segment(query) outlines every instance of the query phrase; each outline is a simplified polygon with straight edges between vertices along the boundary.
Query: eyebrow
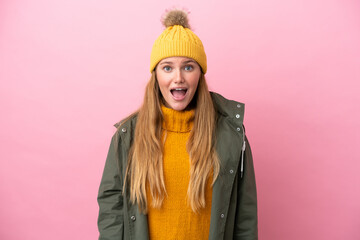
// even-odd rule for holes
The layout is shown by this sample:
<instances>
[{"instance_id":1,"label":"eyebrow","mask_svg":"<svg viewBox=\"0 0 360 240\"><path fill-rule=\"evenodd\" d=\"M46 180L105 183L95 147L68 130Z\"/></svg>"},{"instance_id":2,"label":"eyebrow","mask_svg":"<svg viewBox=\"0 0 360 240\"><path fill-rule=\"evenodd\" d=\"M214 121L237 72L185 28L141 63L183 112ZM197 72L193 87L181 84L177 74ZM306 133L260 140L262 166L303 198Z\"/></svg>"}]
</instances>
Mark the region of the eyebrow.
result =
<instances>
[{"instance_id":1,"label":"eyebrow","mask_svg":"<svg viewBox=\"0 0 360 240\"><path fill-rule=\"evenodd\" d=\"M166 62L162 62L158 65L169 64L174 64L172 62L168 62L164 61Z\"/></svg>"},{"instance_id":2,"label":"eyebrow","mask_svg":"<svg viewBox=\"0 0 360 240\"><path fill-rule=\"evenodd\" d=\"M170 61L163 61L165 62L162 62L158 65L168 64L170 65L175 63L172 62ZM193 60L189 60L182 62L182 64L195 63L197 63Z\"/></svg>"},{"instance_id":3,"label":"eyebrow","mask_svg":"<svg viewBox=\"0 0 360 240\"><path fill-rule=\"evenodd\" d=\"M193 60L188 60L182 63L186 64L191 63L197 63Z\"/></svg>"}]
</instances>

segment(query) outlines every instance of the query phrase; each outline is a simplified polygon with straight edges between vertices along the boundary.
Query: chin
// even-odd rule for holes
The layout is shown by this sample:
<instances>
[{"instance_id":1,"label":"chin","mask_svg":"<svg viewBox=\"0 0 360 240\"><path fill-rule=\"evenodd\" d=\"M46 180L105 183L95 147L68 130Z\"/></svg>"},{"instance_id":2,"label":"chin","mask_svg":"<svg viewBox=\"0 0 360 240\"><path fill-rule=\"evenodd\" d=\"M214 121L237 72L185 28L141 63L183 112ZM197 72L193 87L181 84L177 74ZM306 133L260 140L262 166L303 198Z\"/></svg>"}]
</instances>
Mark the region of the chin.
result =
<instances>
[{"instance_id":1,"label":"chin","mask_svg":"<svg viewBox=\"0 0 360 240\"><path fill-rule=\"evenodd\" d=\"M175 105L171 106L171 108L177 111L182 111L186 109L187 105L185 104L173 104Z\"/></svg>"},{"instance_id":2,"label":"chin","mask_svg":"<svg viewBox=\"0 0 360 240\"><path fill-rule=\"evenodd\" d=\"M184 107L172 107L173 110L180 111L182 111L186 108Z\"/></svg>"}]
</instances>

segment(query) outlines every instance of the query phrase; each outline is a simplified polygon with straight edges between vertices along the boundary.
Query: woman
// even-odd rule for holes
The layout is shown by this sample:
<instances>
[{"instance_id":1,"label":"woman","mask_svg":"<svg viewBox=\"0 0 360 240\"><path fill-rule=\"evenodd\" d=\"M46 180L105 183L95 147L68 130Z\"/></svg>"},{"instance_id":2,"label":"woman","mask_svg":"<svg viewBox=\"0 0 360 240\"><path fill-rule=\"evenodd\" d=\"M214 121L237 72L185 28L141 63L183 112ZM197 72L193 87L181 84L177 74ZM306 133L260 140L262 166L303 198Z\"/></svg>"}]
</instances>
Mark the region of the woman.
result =
<instances>
[{"instance_id":1,"label":"woman","mask_svg":"<svg viewBox=\"0 0 360 240\"><path fill-rule=\"evenodd\" d=\"M139 239L240 239L253 240L257 239L257 203L254 171L251 151L243 127L244 104L228 100L217 94L208 91L204 75L207 71L206 56L201 40L190 29L186 13L179 10L169 11L163 21L166 28L153 45L150 64L151 77L146 89L143 105L137 112L121 122L115 125L118 129L112 138L98 194L99 211L98 226L100 234L99 239Z\"/></svg>"}]
</instances>

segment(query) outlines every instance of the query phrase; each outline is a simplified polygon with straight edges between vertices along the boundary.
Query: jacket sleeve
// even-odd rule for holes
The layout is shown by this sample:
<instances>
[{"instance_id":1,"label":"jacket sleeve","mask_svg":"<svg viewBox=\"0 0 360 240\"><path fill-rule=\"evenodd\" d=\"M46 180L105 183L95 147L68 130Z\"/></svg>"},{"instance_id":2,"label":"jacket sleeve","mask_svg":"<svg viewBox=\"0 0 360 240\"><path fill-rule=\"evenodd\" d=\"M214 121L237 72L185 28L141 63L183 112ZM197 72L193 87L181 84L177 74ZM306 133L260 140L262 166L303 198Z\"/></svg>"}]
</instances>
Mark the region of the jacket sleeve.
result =
<instances>
[{"instance_id":1,"label":"jacket sleeve","mask_svg":"<svg viewBox=\"0 0 360 240\"><path fill-rule=\"evenodd\" d=\"M120 173L121 168L119 164L121 164L119 157L120 155L118 151L120 149L119 146L121 140L118 131L117 131L112 138L105 164L97 199L99 206L98 224L99 236L99 240L119 240L123 239L124 229L123 204L123 198L122 194L123 180Z\"/></svg>"},{"instance_id":2,"label":"jacket sleeve","mask_svg":"<svg viewBox=\"0 0 360 240\"><path fill-rule=\"evenodd\" d=\"M257 206L257 197L255 177L254 168L251 150L248 140L245 135L245 140L246 148L244 154L244 170L243 177L238 176L239 183L238 184L238 195L237 210L235 220L234 239L243 240L258 240L258 229Z\"/></svg>"}]
</instances>

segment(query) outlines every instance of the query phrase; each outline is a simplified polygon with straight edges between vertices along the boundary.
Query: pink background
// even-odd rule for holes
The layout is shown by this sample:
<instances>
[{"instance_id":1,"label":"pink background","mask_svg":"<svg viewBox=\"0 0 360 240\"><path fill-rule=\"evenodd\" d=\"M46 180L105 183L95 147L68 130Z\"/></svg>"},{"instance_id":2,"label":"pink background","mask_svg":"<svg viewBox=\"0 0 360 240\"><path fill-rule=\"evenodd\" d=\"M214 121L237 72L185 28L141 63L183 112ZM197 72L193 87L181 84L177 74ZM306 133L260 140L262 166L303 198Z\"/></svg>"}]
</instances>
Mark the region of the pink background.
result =
<instances>
[{"instance_id":1,"label":"pink background","mask_svg":"<svg viewBox=\"0 0 360 240\"><path fill-rule=\"evenodd\" d=\"M190 21L196 34L202 39L208 58L207 78L211 89L229 98L246 103L245 126L252 146L257 176L260 239L269 240L339 239L354 240L360 239L360 123L359 119L360 63L360 2L355 0L287 0L167 1L121 1L67 0L63 1L29 0L1 0L0 5L0 142L0 240L96 239L98 235L96 223L98 211L96 196L110 140L115 129L112 125L136 109L141 103L145 85L150 75L148 71L150 53L153 42L163 29L159 20L165 9L172 6L185 6L191 11Z\"/></svg>"}]
</instances>

